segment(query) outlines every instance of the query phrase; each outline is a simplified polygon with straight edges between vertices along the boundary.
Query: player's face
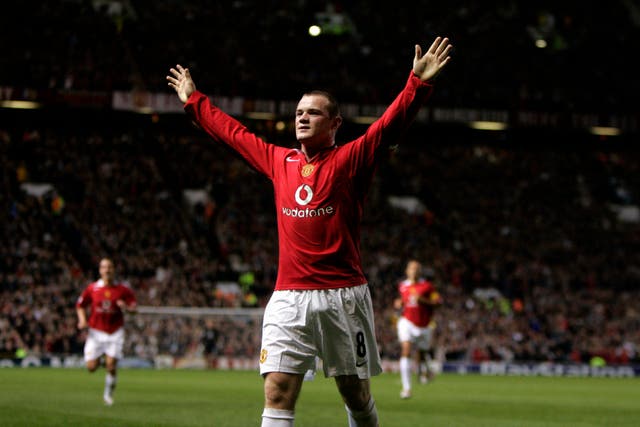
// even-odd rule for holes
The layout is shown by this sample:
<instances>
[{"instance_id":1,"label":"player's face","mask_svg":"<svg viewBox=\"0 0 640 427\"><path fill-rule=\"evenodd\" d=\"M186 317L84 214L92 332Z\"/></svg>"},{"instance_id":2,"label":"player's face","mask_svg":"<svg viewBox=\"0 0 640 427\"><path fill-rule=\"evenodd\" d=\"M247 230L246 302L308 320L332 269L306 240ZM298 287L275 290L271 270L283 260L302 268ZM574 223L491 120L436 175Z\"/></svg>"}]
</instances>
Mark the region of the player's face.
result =
<instances>
[{"instance_id":1,"label":"player's face","mask_svg":"<svg viewBox=\"0 0 640 427\"><path fill-rule=\"evenodd\" d=\"M295 123L296 129L296 137L298 141L310 148L318 148L333 145L334 141L335 133L340 123L340 117L331 118L327 108L329 101L326 97L318 94L311 94L309 95L304 95L299 102L296 111Z\"/></svg>"},{"instance_id":2,"label":"player's face","mask_svg":"<svg viewBox=\"0 0 640 427\"><path fill-rule=\"evenodd\" d=\"M103 281L107 283L111 283L113 279L114 275L114 266L112 260L104 259L100 261L99 270L100 276Z\"/></svg>"},{"instance_id":3,"label":"player's face","mask_svg":"<svg viewBox=\"0 0 640 427\"><path fill-rule=\"evenodd\" d=\"M410 261L407 265L406 270L406 274L409 279L415 280L419 277L420 273L421 265L416 261Z\"/></svg>"}]
</instances>

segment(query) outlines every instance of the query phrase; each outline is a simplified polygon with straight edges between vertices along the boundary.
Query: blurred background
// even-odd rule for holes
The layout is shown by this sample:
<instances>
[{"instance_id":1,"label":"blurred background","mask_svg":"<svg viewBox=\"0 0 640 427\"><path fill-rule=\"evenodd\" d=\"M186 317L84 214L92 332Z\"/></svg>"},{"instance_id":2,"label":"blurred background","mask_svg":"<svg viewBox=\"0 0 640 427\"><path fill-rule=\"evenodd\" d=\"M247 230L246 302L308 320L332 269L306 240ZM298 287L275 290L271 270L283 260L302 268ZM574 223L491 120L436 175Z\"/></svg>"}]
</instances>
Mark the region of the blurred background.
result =
<instances>
[{"instance_id":1,"label":"blurred background","mask_svg":"<svg viewBox=\"0 0 640 427\"><path fill-rule=\"evenodd\" d=\"M11 359L82 354L83 337L77 333L74 303L85 285L96 279L99 258L113 257L119 279L130 284L144 307L264 308L274 284L277 265L276 223L270 183L192 126L165 82L168 69L178 63L189 67L199 89L269 142L292 147L295 142L292 127L293 109L302 92L315 87L332 91L342 105L346 122L337 137L342 143L362 133L401 89L410 71L416 42L426 49L437 34L451 38L454 58L435 83L435 92L407 136L382 164L371 191L362 229L362 261L372 289L382 356L391 361L399 356L392 304L408 257L420 258L446 302L437 314L437 356L443 362L513 361L626 365L640 364L640 254L639 67L633 57L640 49L640 6L629 0L601 2L415 1L403 7L396 2L244 1L119 1L113 0L40 2L24 0L0 15L0 223L0 356ZM255 357L259 351L260 317L233 309L216 315L143 314L128 320L127 356L154 361L160 356L205 358L214 364L217 357Z\"/></svg>"}]
</instances>

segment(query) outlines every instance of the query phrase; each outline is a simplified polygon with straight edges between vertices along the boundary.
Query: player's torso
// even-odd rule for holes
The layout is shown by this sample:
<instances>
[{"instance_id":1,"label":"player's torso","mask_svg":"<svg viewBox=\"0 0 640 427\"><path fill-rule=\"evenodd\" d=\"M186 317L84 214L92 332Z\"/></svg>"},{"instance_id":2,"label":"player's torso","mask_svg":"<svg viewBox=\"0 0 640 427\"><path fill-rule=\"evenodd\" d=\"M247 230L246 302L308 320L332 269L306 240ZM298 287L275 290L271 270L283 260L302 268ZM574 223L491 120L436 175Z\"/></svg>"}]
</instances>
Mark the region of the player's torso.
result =
<instances>
[{"instance_id":1,"label":"player's torso","mask_svg":"<svg viewBox=\"0 0 640 427\"><path fill-rule=\"evenodd\" d=\"M357 218L357 203L348 163L336 152L323 153L308 161L302 153L292 151L290 155L286 156L274 183L277 213L282 231L291 238L302 239L307 243L314 245L323 245L327 243L327 238L333 233L344 232L340 228Z\"/></svg>"},{"instance_id":2,"label":"player's torso","mask_svg":"<svg viewBox=\"0 0 640 427\"><path fill-rule=\"evenodd\" d=\"M123 285L103 286L93 286L91 294L92 305L92 312L96 315L112 315L121 312L117 304L117 300L121 299L125 300L126 289Z\"/></svg>"},{"instance_id":3,"label":"player's torso","mask_svg":"<svg viewBox=\"0 0 640 427\"><path fill-rule=\"evenodd\" d=\"M404 305L403 316L414 324L419 327L426 327L431 320L432 312L432 308L425 304L421 304L419 301L419 297L428 298L432 290L432 286L429 282L422 281L412 284L407 281L403 282L400 286L400 291Z\"/></svg>"},{"instance_id":4,"label":"player's torso","mask_svg":"<svg viewBox=\"0 0 640 427\"><path fill-rule=\"evenodd\" d=\"M406 280L400 283L399 290L404 306L408 308L416 308L420 306L419 302L419 298L421 297L427 296L430 291L431 287L427 282L420 281L413 283Z\"/></svg>"}]
</instances>

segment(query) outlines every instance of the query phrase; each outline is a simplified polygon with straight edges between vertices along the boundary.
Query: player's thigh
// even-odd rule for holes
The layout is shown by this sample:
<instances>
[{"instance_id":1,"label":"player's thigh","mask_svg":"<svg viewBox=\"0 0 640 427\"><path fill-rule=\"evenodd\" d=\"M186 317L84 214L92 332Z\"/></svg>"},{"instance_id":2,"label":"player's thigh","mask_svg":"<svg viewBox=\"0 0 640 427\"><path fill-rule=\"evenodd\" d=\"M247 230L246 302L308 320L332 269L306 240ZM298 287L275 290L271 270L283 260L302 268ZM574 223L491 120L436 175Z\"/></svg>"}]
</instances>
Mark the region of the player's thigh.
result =
<instances>
[{"instance_id":1,"label":"player's thigh","mask_svg":"<svg viewBox=\"0 0 640 427\"><path fill-rule=\"evenodd\" d=\"M318 332L316 336L322 359L325 376L331 377L345 375L356 375L362 379L377 375L382 371L375 333L373 310L367 285L357 287L337 289L317 295L319 300L314 303L314 307L318 310L317 322L315 326Z\"/></svg>"},{"instance_id":2,"label":"player's thigh","mask_svg":"<svg viewBox=\"0 0 640 427\"><path fill-rule=\"evenodd\" d=\"M399 317L397 324L397 333L399 342L413 342L417 333L415 325L405 317Z\"/></svg>"},{"instance_id":3,"label":"player's thigh","mask_svg":"<svg viewBox=\"0 0 640 427\"><path fill-rule=\"evenodd\" d=\"M295 374L280 372L270 372L265 374L264 379L264 388L265 406L271 408L293 410L301 389L304 375L299 374Z\"/></svg>"},{"instance_id":4,"label":"player's thigh","mask_svg":"<svg viewBox=\"0 0 640 427\"><path fill-rule=\"evenodd\" d=\"M290 291L276 291L272 295L263 315L262 336L262 342L260 356L260 373L264 375L270 372L283 372L293 374L303 374L309 370L315 368L317 350L313 341L313 331L307 323L307 318L309 291L302 292Z\"/></svg>"},{"instance_id":5,"label":"player's thigh","mask_svg":"<svg viewBox=\"0 0 640 427\"><path fill-rule=\"evenodd\" d=\"M90 370L98 359L103 355L105 350L103 341L99 332L93 329L89 329L85 343L84 348L84 359L87 364Z\"/></svg>"},{"instance_id":6,"label":"player's thigh","mask_svg":"<svg viewBox=\"0 0 640 427\"><path fill-rule=\"evenodd\" d=\"M113 357L106 355L105 356L105 368L109 371L114 371L117 367L118 362L118 358Z\"/></svg>"},{"instance_id":7,"label":"player's thigh","mask_svg":"<svg viewBox=\"0 0 640 427\"><path fill-rule=\"evenodd\" d=\"M104 338L104 353L109 357L113 359L121 359L123 356L124 345L125 339L124 328L122 328L112 334L107 334Z\"/></svg>"},{"instance_id":8,"label":"player's thigh","mask_svg":"<svg viewBox=\"0 0 640 427\"><path fill-rule=\"evenodd\" d=\"M411 353L412 348L412 344L411 341L401 341L401 356L404 357L409 357Z\"/></svg>"},{"instance_id":9,"label":"player's thigh","mask_svg":"<svg viewBox=\"0 0 640 427\"><path fill-rule=\"evenodd\" d=\"M418 335L415 340L416 347L420 350L427 351L431 347L432 337L433 336L431 328L420 328L420 331Z\"/></svg>"}]
</instances>

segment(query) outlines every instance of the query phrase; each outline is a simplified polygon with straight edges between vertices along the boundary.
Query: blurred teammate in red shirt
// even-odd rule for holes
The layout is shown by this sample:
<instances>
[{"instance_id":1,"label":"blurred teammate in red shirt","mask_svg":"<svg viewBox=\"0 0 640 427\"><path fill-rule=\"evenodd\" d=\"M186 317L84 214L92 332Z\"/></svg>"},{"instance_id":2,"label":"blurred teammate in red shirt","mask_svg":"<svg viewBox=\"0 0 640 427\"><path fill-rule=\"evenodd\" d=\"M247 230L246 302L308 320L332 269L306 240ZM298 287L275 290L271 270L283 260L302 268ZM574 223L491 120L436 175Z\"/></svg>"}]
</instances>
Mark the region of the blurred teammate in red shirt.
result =
<instances>
[{"instance_id":1,"label":"blurred teammate in red shirt","mask_svg":"<svg viewBox=\"0 0 640 427\"><path fill-rule=\"evenodd\" d=\"M118 360L122 358L125 335L124 328L124 311L135 313L137 304L135 294L127 285L114 282L115 269L112 259L105 258L100 261L99 268L100 279L89 284L84 290L76 302L76 309L78 320L78 329L83 330L88 328L88 334L84 349L84 358L89 372L95 372L100 364L100 356L105 355L106 378L103 398L106 405L113 405L113 392L116 385ZM87 307L91 313L87 319Z\"/></svg>"},{"instance_id":2,"label":"blurred teammate in red shirt","mask_svg":"<svg viewBox=\"0 0 640 427\"><path fill-rule=\"evenodd\" d=\"M431 282L422 277L422 264L416 260L410 260L407 264L405 272L406 278L397 285L400 297L395 300L395 309L402 309L402 314L397 323L397 332L401 347L401 355L399 367L403 388L401 392L401 398L405 399L411 397L411 361L410 356L415 345L415 362L421 382L427 382L429 370L427 357L427 353L430 349L435 327L432 317L435 308L442 303L442 299ZM421 373L423 363L425 372Z\"/></svg>"}]
</instances>

